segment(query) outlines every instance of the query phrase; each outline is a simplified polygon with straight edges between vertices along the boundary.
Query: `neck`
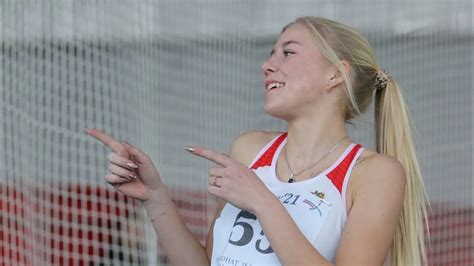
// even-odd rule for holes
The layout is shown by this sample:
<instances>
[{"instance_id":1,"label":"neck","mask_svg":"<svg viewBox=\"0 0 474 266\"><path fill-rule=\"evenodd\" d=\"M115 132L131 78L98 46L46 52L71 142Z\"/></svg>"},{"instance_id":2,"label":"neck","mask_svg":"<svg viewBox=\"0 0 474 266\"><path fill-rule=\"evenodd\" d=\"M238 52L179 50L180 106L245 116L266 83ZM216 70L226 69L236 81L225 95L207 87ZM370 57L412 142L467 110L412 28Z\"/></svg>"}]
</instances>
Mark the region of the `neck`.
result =
<instances>
[{"instance_id":1,"label":"neck","mask_svg":"<svg viewBox=\"0 0 474 266\"><path fill-rule=\"evenodd\" d=\"M318 120L314 120L314 116L310 119L303 119L288 121L288 138L285 147L288 159L294 171L305 168L316 160L325 156L334 145L345 136L347 136L344 119L334 119L334 116L319 116ZM352 142L348 137L339 144L336 150L333 151L333 154L337 154L339 150L344 149L348 144Z\"/></svg>"}]
</instances>

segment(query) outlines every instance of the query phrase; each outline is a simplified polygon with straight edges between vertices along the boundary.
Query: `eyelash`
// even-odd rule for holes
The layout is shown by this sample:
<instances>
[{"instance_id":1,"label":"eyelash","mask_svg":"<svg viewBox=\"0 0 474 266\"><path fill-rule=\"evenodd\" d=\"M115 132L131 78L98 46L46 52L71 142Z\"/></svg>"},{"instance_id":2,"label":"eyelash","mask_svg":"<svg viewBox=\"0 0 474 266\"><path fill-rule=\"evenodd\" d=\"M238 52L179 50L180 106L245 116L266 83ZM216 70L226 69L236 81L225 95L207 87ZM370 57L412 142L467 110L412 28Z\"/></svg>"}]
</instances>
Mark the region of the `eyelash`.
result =
<instances>
[{"instance_id":1,"label":"eyelash","mask_svg":"<svg viewBox=\"0 0 474 266\"><path fill-rule=\"evenodd\" d=\"M295 52L288 50L284 50L283 53L285 57L289 56L286 54L295 54ZM271 52L269 57L271 57L274 53L275 52Z\"/></svg>"},{"instance_id":2,"label":"eyelash","mask_svg":"<svg viewBox=\"0 0 474 266\"><path fill-rule=\"evenodd\" d=\"M292 51L287 50L283 51L283 53L286 57L286 54L294 54L294 52Z\"/></svg>"}]
</instances>

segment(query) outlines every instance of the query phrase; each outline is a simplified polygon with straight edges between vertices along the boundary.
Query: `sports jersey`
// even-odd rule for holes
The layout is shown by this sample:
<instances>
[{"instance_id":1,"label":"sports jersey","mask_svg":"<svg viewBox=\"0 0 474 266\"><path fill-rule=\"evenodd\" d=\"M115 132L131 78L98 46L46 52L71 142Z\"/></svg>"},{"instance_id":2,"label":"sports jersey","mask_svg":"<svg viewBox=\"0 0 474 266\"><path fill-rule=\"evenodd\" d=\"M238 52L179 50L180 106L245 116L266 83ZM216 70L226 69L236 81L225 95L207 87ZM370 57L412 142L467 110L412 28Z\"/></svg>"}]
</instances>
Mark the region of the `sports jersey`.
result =
<instances>
[{"instance_id":1,"label":"sports jersey","mask_svg":"<svg viewBox=\"0 0 474 266\"><path fill-rule=\"evenodd\" d=\"M351 171L357 159L365 149L359 144L351 143L335 162L328 168L312 178L292 183L283 182L276 176L276 163L280 153L287 141L287 133L282 133L263 147L254 160L249 166L268 188L280 201L297 225L299 229L308 240L320 253L327 261L334 262L337 248L347 219L346 202L346 190ZM272 249L255 214L240 209L231 204L227 203L222 210L220 215L215 222L213 232L213 248L211 265L225 266L230 265L236 266L280 264L277 255Z\"/></svg>"}]
</instances>

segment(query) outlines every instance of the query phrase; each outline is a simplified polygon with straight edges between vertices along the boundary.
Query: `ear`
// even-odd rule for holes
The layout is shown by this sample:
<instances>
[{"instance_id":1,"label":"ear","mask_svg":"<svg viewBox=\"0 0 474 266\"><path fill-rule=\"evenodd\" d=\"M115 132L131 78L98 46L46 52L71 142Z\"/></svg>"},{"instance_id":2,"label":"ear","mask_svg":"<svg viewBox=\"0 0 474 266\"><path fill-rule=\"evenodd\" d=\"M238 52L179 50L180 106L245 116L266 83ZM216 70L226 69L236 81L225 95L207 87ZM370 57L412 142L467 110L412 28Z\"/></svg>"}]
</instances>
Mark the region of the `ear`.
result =
<instances>
[{"instance_id":1,"label":"ear","mask_svg":"<svg viewBox=\"0 0 474 266\"><path fill-rule=\"evenodd\" d=\"M342 75L338 68L337 69L334 65L334 71L331 77L328 82L326 89L328 90L328 92L342 84L344 84L344 80ZM350 69L350 65L347 61L341 60L340 62L347 76L349 76Z\"/></svg>"}]
</instances>

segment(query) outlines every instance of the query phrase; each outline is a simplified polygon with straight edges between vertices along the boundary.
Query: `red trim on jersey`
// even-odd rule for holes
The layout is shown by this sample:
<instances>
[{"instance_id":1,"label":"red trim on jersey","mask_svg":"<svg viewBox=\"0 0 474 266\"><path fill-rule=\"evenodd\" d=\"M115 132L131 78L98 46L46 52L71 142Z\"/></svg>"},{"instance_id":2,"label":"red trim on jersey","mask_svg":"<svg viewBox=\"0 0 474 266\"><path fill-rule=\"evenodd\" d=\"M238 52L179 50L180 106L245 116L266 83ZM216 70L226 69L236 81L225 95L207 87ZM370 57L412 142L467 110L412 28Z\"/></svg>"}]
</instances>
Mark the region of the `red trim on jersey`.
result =
<instances>
[{"instance_id":1,"label":"red trim on jersey","mask_svg":"<svg viewBox=\"0 0 474 266\"><path fill-rule=\"evenodd\" d=\"M278 138L260 157L252 166L251 169L256 169L260 167L266 166L270 166L272 162L273 158L275 152L279 146L287 136L286 132L281 135Z\"/></svg>"},{"instance_id":2,"label":"red trim on jersey","mask_svg":"<svg viewBox=\"0 0 474 266\"><path fill-rule=\"evenodd\" d=\"M329 173L328 172L327 176L335 186L341 194L342 192L342 188L346 174L351 163L361 146L360 144L356 144L352 150L349 153L343 160L342 162Z\"/></svg>"}]
</instances>

